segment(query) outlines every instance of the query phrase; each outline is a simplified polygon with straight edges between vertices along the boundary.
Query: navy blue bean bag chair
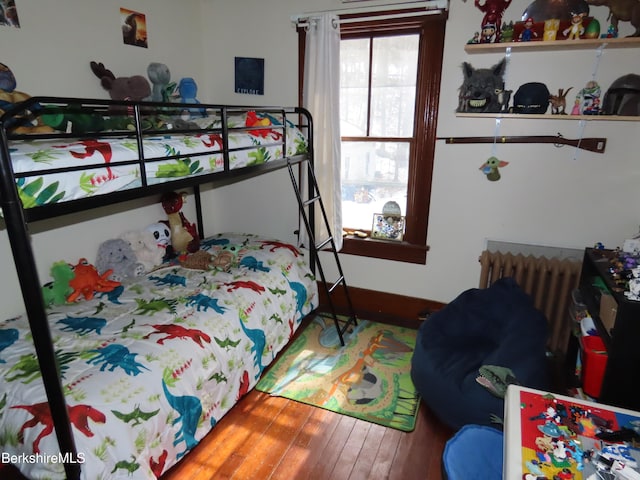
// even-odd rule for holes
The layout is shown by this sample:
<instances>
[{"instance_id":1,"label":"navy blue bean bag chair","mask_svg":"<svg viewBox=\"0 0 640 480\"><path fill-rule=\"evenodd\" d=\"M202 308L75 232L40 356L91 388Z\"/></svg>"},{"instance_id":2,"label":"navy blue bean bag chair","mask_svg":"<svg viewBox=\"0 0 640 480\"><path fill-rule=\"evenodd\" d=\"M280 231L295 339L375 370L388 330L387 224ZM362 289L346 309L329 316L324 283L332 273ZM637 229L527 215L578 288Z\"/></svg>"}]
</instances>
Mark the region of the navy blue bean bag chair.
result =
<instances>
[{"instance_id":1,"label":"navy blue bean bag chair","mask_svg":"<svg viewBox=\"0 0 640 480\"><path fill-rule=\"evenodd\" d=\"M518 285L513 278L507 277L494 282L488 289L468 289L442 309L430 315L420 326L412 359L411 372L412 380L423 400L444 423L456 430L467 424L487 425L502 428L495 420L503 418L504 399L477 381L482 366L496 366L511 370L515 379L511 378L509 382L544 390L549 390L549 374L546 361L547 321L544 315L533 306L533 301Z\"/></svg>"}]
</instances>

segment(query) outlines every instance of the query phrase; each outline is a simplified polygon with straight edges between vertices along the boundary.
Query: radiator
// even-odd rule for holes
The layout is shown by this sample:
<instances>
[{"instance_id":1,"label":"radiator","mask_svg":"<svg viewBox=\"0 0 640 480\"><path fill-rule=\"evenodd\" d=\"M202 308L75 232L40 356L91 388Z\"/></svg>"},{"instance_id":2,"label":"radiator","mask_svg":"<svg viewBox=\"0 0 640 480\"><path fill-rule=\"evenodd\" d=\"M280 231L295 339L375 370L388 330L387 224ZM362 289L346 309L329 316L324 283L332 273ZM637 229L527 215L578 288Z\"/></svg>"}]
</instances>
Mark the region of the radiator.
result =
<instances>
[{"instance_id":1,"label":"radiator","mask_svg":"<svg viewBox=\"0 0 640 480\"><path fill-rule=\"evenodd\" d=\"M566 352L571 326L568 309L571 298L571 293L578 285L582 262L577 260L552 258L548 259L543 256L536 257L529 255L495 252L485 250L480 257L481 270L479 288L486 288L498 279L504 277L513 277L523 290L531 296L537 309L543 313L549 322L549 333L548 348L551 354L563 356Z\"/></svg>"}]
</instances>

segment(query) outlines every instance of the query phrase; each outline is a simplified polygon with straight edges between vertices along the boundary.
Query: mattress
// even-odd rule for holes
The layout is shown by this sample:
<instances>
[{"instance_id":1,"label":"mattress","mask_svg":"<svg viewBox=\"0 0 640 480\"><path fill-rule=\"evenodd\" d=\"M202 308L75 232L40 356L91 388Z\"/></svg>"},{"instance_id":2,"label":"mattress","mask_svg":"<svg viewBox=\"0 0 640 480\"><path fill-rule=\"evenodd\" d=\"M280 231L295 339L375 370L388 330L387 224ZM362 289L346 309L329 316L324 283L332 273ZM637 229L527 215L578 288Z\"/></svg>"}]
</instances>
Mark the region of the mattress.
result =
<instances>
[{"instance_id":1,"label":"mattress","mask_svg":"<svg viewBox=\"0 0 640 480\"><path fill-rule=\"evenodd\" d=\"M233 254L233 268L228 271L187 269L171 263L90 300L50 308L49 322L81 468L83 479L155 479L182 458L244 394L254 387L264 369L288 343L304 316L317 306L316 282L308 267L308 254L284 242L247 234L223 234L202 241L202 248L215 256L223 251ZM27 319L23 316L0 322L0 452L30 478L64 478L64 472Z\"/></svg>"},{"instance_id":2,"label":"mattress","mask_svg":"<svg viewBox=\"0 0 640 480\"><path fill-rule=\"evenodd\" d=\"M167 130L150 134L142 133L140 143L132 133L100 137L25 139L11 141L9 147L12 164L20 197L25 208L78 199L193 176L224 172L224 143L222 121L215 116L193 118L190 124L200 128L173 134L168 123L164 125ZM291 122L278 115L251 111L227 116L229 164L231 170L257 165L307 152L307 141L303 133Z\"/></svg>"}]
</instances>

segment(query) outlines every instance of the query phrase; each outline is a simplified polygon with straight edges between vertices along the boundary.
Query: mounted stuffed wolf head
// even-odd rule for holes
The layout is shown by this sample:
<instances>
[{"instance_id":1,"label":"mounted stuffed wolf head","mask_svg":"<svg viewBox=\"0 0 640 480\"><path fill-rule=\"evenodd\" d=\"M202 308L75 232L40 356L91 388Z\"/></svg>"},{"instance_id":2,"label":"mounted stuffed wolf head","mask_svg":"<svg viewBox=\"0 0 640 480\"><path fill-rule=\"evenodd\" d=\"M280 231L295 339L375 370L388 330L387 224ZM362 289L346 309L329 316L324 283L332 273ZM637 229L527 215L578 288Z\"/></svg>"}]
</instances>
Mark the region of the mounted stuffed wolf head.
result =
<instances>
[{"instance_id":1,"label":"mounted stuffed wolf head","mask_svg":"<svg viewBox=\"0 0 640 480\"><path fill-rule=\"evenodd\" d=\"M459 90L459 102L457 112L466 113L497 113L503 111L507 106L509 101L508 94L504 89L504 81L503 77L506 67L506 60L504 59L497 64L490 68L475 69L470 63L463 62L462 67L464 78L463 82Z\"/></svg>"}]
</instances>

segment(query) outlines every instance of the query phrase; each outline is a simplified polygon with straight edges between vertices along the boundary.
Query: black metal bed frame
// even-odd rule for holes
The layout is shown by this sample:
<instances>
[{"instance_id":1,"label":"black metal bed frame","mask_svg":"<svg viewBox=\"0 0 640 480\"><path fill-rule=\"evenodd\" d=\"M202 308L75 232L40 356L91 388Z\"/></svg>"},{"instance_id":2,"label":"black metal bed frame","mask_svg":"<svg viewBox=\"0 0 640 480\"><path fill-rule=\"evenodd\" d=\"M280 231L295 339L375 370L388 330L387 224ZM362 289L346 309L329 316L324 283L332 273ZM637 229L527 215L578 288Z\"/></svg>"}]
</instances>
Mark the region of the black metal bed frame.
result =
<instances>
[{"instance_id":1,"label":"black metal bed frame","mask_svg":"<svg viewBox=\"0 0 640 480\"><path fill-rule=\"evenodd\" d=\"M357 321L332 236L317 242L314 235L315 204L319 204L326 226L328 222L313 171L313 125L310 113L303 108L251 107L199 104L197 108L216 113L222 118L221 127L214 131L223 138L224 171L168 180L162 183L148 184L146 174L146 164L162 159L144 159L143 140L147 135L194 133L191 129L154 130L143 126L144 118L154 113L169 114L184 110L185 105L150 102L119 102L115 101L56 97L35 97L13 107L0 117L0 206L2 210L20 286L61 453L67 479L80 479L81 466L67 410L63 387L56 364L56 359L29 231L29 224L36 221L158 194L170 189L192 188L194 192L198 231L202 237L204 231L200 190L200 184L225 185L287 167L297 196L303 225L309 234L310 265L314 273L318 267L328 303L329 316L333 318L342 344L344 333ZM12 167L10 143L21 139L60 138L79 139L118 136L134 139L138 147L138 159L130 163L137 163L141 173L141 185L121 191L75 200L24 208L15 182L22 175L16 175ZM254 166L230 169L230 154L235 150L229 146L229 133L233 130L254 130L273 127L228 127L228 114L251 111L279 116L283 119L282 137L270 145L281 145L284 158ZM44 112L50 114L83 114L127 117L134 128L107 132L89 131L80 133L14 134L14 128L20 118L36 119ZM306 154L286 157L287 145L286 116L296 116L294 124L307 133L308 147ZM340 278L330 286L327 282L318 255L319 249L332 250ZM339 318L330 296L338 285L343 286L348 305L347 319ZM308 169L307 182L307 198L303 200L293 167L301 172L305 163ZM87 164L80 167L42 171L59 173L87 169ZM190 155L180 154L175 158L184 158Z\"/></svg>"}]
</instances>

